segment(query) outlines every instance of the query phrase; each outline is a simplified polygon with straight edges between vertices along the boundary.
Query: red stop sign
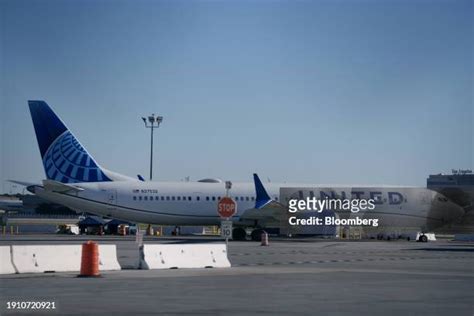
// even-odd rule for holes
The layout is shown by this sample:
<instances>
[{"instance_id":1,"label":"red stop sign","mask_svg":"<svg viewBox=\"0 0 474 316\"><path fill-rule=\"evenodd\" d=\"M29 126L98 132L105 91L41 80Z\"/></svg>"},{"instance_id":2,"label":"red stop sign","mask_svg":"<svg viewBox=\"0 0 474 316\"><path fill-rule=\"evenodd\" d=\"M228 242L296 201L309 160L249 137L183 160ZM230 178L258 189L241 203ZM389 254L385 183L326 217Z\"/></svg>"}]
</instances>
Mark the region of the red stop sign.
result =
<instances>
[{"instance_id":1,"label":"red stop sign","mask_svg":"<svg viewBox=\"0 0 474 316\"><path fill-rule=\"evenodd\" d=\"M233 216L236 212L237 211L237 207L236 203L232 198L228 197L224 197L219 200L218 204L218 208L217 210L219 215L223 218L229 218Z\"/></svg>"}]
</instances>

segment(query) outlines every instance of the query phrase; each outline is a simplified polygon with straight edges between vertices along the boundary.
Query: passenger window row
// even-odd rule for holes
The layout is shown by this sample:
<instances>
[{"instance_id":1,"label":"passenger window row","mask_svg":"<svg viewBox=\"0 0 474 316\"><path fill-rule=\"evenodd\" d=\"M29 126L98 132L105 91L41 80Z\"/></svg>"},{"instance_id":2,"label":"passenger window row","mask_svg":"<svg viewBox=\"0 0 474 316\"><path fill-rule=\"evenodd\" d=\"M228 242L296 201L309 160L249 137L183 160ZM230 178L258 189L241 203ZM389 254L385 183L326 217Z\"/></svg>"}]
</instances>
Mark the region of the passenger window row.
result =
<instances>
[{"instance_id":1,"label":"passenger window row","mask_svg":"<svg viewBox=\"0 0 474 316\"><path fill-rule=\"evenodd\" d=\"M192 197L190 196L133 196L133 200L146 201L192 201ZM237 201L255 201L255 197L253 196L249 197L249 196L240 196L236 197L232 197ZM206 196L205 199L207 201L218 201L222 198L219 196ZM196 196L195 199L196 201L200 201L200 196ZM275 200L279 200L276 198L275 196Z\"/></svg>"}]
</instances>

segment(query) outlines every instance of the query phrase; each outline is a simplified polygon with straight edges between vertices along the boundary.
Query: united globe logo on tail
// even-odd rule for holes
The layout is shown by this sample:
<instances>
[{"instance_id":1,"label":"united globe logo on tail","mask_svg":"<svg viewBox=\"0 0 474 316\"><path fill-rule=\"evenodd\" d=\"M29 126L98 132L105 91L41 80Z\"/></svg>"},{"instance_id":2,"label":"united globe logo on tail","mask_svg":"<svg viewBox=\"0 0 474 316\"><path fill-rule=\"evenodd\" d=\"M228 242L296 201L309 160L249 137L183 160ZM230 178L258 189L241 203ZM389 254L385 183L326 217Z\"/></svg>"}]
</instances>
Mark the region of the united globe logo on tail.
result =
<instances>
[{"instance_id":1,"label":"united globe logo on tail","mask_svg":"<svg viewBox=\"0 0 474 316\"><path fill-rule=\"evenodd\" d=\"M106 175L100 167L72 134L60 119L44 101L28 101L31 114L40 151L43 161L44 168L48 179L58 181L63 183L96 182L113 181L110 177Z\"/></svg>"},{"instance_id":2,"label":"united globe logo on tail","mask_svg":"<svg viewBox=\"0 0 474 316\"><path fill-rule=\"evenodd\" d=\"M66 131L53 142L47 151L43 159L44 166L48 179L51 179L65 183L88 182L94 182L111 181L102 171L88 153L84 149L73 135L68 131Z\"/></svg>"}]
</instances>

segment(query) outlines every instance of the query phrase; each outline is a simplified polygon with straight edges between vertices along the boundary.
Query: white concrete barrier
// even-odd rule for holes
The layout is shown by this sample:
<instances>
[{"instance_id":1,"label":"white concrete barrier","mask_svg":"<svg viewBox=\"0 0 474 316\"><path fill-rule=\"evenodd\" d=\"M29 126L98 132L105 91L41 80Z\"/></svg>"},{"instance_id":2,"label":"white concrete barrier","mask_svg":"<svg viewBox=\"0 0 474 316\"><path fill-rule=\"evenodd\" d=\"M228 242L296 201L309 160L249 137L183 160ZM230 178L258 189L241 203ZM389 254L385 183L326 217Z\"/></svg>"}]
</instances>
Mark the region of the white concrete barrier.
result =
<instances>
[{"instance_id":1,"label":"white concrete barrier","mask_svg":"<svg viewBox=\"0 0 474 316\"><path fill-rule=\"evenodd\" d=\"M19 273L65 272L75 272L80 270L82 251L82 245L39 245L17 246L12 246L12 257L13 263ZM117 270L121 269L117 260L116 245L99 245L99 271Z\"/></svg>"},{"instance_id":2,"label":"white concrete barrier","mask_svg":"<svg viewBox=\"0 0 474 316\"><path fill-rule=\"evenodd\" d=\"M104 245L99 245L99 271L121 270L121 267L117 259L116 245L111 245L108 244Z\"/></svg>"},{"instance_id":3,"label":"white concrete barrier","mask_svg":"<svg viewBox=\"0 0 474 316\"><path fill-rule=\"evenodd\" d=\"M211 267L216 268L223 268L231 266L227 256L227 248L225 244L145 244L142 249L140 266L144 269L160 269L183 268L207 268Z\"/></svg>"},{"instance_id":4,"label":"white concrete barrier","mask_svg":"<svg viewBox=\"0 0 474 316\"><path fill-rule=\"evenodd\" d=\"M12 245L12 252L13 262L19 274L20 273L30 273L53 272L60 272L79 271L81 258L81 245L22 245L20 246Z\"/></svg>"},{"instance_id":5,"label":"white concrete barrier","mask_svg":"<svg viewBox=\"0 0 474 316\"><path fill-rule=\"evenodd\" d=\"M9 246L0 246L0 274L12 274L16 273L15 269L12 263L11 256L11 247Z\"/></svg>"}]
</instances>

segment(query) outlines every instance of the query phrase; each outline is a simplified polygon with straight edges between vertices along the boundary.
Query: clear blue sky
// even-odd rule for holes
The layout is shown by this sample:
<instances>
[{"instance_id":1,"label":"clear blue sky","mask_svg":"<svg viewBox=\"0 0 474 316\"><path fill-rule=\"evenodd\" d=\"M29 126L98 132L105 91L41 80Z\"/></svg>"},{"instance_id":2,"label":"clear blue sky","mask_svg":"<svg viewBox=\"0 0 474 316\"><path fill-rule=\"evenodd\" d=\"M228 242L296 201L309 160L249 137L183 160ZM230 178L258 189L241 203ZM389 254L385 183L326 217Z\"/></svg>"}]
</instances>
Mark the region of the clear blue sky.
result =
<instances>
[{"instance_id":1,"label":"clear blue sky","mask_svg":"<svg viewBox=\"0 0 474 316\"><path fill-rule=\"evenodd\" d=\"M187 176L194 180L205 177L217 177L238 181L251 181L252 171L272 180L315 183L424 185L427 174L448 171L452 168L474 168L473 132L473 1L465 1L104 1L48 1L1 0L0 94L1 190L9 191L5 179L40 181L44 174L27 105L27 99L42 99L48 102L98 162L108 169L129 175L148 175L149 131L144 128L140 117L153 112L165 116L156 136L155 180L179 180Z\"/></svg>"}]
</instances>

